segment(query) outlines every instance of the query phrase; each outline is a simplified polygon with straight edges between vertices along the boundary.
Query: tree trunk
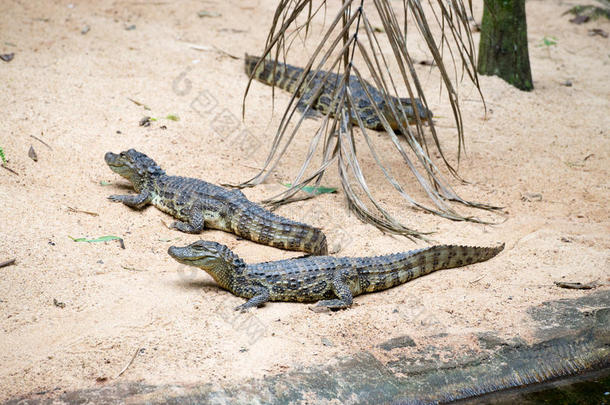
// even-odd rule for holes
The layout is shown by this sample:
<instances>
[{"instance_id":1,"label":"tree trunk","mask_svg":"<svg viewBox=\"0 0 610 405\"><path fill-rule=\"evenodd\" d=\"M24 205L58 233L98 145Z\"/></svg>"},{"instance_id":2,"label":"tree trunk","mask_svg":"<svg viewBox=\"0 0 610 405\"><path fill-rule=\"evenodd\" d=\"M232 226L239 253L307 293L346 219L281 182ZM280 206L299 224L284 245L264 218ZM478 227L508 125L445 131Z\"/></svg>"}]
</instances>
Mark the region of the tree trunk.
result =
<instances>
[{"instance_id":1,"label":"tree trunk","mask_svg":"<svg viewBox=\"0 0 610 405\"><path fill-rule=\"evenodd\" d=\"M496 75L500 77L521 90L530 91L533 87L528 51L525 0L485 0L481 29L481 36L479 49L478 72L484 75Z\"/></svg>"}]
</instances>

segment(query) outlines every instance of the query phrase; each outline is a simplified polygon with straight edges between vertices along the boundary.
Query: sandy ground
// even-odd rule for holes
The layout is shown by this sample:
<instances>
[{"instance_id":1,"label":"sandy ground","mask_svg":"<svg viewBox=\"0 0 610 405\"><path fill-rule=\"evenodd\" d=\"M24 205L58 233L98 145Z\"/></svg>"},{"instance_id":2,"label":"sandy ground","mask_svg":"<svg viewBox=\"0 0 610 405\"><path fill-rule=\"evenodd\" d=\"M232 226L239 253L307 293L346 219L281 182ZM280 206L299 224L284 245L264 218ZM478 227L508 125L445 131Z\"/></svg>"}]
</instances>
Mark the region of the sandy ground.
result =
<instances>
[{"instance_id":1,"label":"sandy ground","mask_svg":"<svg viewBox=\"0 0 610 405\"><path fill-rule=\"evenodd\" d=\"M419 345L432 341L442 332L459 347L471 345L474 332L488 331L529 339L532 321L525 310L546 300L584 296L589 292L558 289L553 281L607 282L610 271L610 182L610 92L609 39L588 35L588 28L610 29L605 21L576 26L560 15L572 2L528 1L529 42L535 92L522 93L495 77L480 78L489 109L486 118L476 92L466 85L461 90L468 154L459 171L471 184L455 186L464 196L507 207L506 222L493 226L452 222L406 208L374 169L369 181L387 207L409 225L434 232L437 242L490 245L506 241L506 251L488 263L433 274L385 292L358 297L352 309L331 314L315 314L305 304L273 303L240 317L229 311L243 300L218 289L207 274L179 266L165 253L170 244L186 244L200 237L169 230L161 223L172 219L152 207L138 212L106 200L107 195L125 192L126 183L106 167L102 154L134 147L150 155L170 173L202 178L215 183L240 181L254 175L264 159L278 116L270 116L270 89L258 83L252 86L245 122L233 125L231 117L239 117L246 79L241 61L217 52L191 49L189 43L217 47L233 55L260 52L274 8L274 1L228 2L44 1L6 0L0 4L0 51L17 54L11 63L0 62L2 127L0 143L16 175L0 169L0 261L16 257L16 264L0 269L0 399L46 390L96 387L112 381L143 381L151 384L210 382L221 385L314 364L327 364L344 355L367 348L384 360L392 360L373 346L381 341L409 334ZM330 241L345 256L382 254L425 246L399 237L385 235L348 213L342 193L281 207L279 214L323 227ZM296 256L211 230L202 237L227 244L250 263ZM307 142L298 138L293 151L266 185L244 191L256 202L283 189L279 182L290 182ZM454 130L448 105L437 95L431 101L448 155L455 156ZM116 243L75 243L69 237L98 237L106 234L124 237L125 250ZM438 78L436 71L421 67L424 86L436 95ZM548 48L538 46L544 36L555 36L558 45ZM149 127L137 126L144 114L160 118ZM390 144L381 133L375 143L389 154ZM278 112L290 97L278 92L275 104ZM224 125L216 134L212 117L225 116ZM220 12L220 17L198 18L198 10ZM340 186L334 169L323 184ZM395 171L406 178L408 171L393 157ZM138 349L140 354L119 378L119 373ZM27 156L31 144L39 155L36 163ZM374 161L365 156L363 166L373 170ZM170 114L179 115L178 122L161 118ZM475 15L481 16L481 1L476 2ZM292 62L305 53L297 47ZM316 121L306 121L306 128L316 129ZM145 103L150 111L127 100ZM246 138L235 137L245 128Z\"/></svg>"}]
</instances>

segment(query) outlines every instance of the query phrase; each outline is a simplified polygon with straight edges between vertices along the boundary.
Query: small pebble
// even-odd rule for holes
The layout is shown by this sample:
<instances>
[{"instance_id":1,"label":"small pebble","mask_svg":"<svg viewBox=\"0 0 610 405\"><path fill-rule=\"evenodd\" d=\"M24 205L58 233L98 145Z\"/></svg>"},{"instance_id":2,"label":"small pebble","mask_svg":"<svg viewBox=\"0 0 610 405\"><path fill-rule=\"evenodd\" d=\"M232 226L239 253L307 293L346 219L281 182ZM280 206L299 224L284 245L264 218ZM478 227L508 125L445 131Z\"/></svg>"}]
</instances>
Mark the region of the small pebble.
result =
<instances>
[{"instance_id":1,"label":"small pebble","mask_svg":"<svg viewBox=\"0 0 610 405\"><path fill-rule=\"evenodd\" d=\"M324 337L321 338L321 343L325 346L333 347L334 345L328 338Z\"/></svg>"}]
</instances>

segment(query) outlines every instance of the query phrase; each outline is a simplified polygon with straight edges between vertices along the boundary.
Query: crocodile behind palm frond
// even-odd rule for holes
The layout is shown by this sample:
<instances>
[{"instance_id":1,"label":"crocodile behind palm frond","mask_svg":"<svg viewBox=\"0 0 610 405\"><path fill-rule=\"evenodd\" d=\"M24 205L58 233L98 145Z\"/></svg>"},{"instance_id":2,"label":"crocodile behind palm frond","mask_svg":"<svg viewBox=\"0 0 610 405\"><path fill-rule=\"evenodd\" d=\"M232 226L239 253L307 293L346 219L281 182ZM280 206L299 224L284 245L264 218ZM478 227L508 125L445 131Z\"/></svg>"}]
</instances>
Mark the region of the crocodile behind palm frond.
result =
<instances>
[{"instance_id":1,"label":"crocodile behind palm frond","mask_svg":"<svg viewBox=\"0 0 610 405\"><path fill-rule=\"evenodd\" d=\"M272 60L266 60L256 68L261 58L245 54L245 72L259 81L269 85L273 85L302 97L298 106L301 111L305 110L306 104L312 102L310 107L324 114L330 113L333 117L337 108L337 102L336 91L343 79L342 75L325 71L309 72L302 86L297 86L305 70L288 64L276 63ZM400 131L400 126L395 117L406 117L408 122L413 122L417 113L422 121L430 120L433 115L422 103L419 99L389 97L389 101L400 110L393 113L388 103L379 90L365 80L362 84L355 75L351 75L349 82L350 92L355 104L352 113L352 124L359 125L357 114L365 127L376 130L385 130L382 122L371 103L371 99L394 131ZM323 88L314 101L310 99L316 95L320 86ZM406 124L403 118L403 127ZM371 98L367 97L367 91Z\"/></svg>"}]
</instances>

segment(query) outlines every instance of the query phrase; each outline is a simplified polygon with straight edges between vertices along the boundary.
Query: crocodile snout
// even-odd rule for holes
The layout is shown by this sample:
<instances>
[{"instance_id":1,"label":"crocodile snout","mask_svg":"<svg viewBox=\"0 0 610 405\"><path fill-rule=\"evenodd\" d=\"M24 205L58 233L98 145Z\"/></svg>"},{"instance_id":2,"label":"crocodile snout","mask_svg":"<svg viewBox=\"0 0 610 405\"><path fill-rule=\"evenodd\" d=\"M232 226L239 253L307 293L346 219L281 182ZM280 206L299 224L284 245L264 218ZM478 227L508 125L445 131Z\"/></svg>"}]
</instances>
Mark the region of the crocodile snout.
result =
<instances>
[{"instance_id":1,"label":"crocodile snout","mask_svg":"<svg viewBox=\"0 0 610 405\"><path fill-rule=\"evenodd\" d=\"M115 162L118 156L118 155L111 152L107 152L104 156L104 158L107 164L111 164Z\"/></svg>"},{"instance_id":2,"label":"crocodile snout","mask_svg":"<svg viewBox=\"0 0 610 405\"><path fill-rule=\"evenodd\" d=\"M171 246L168 250L168 254L173 258L175 259L179 257L179 254L180 248L175 246Z\"/></svg>"}]
</instances>

